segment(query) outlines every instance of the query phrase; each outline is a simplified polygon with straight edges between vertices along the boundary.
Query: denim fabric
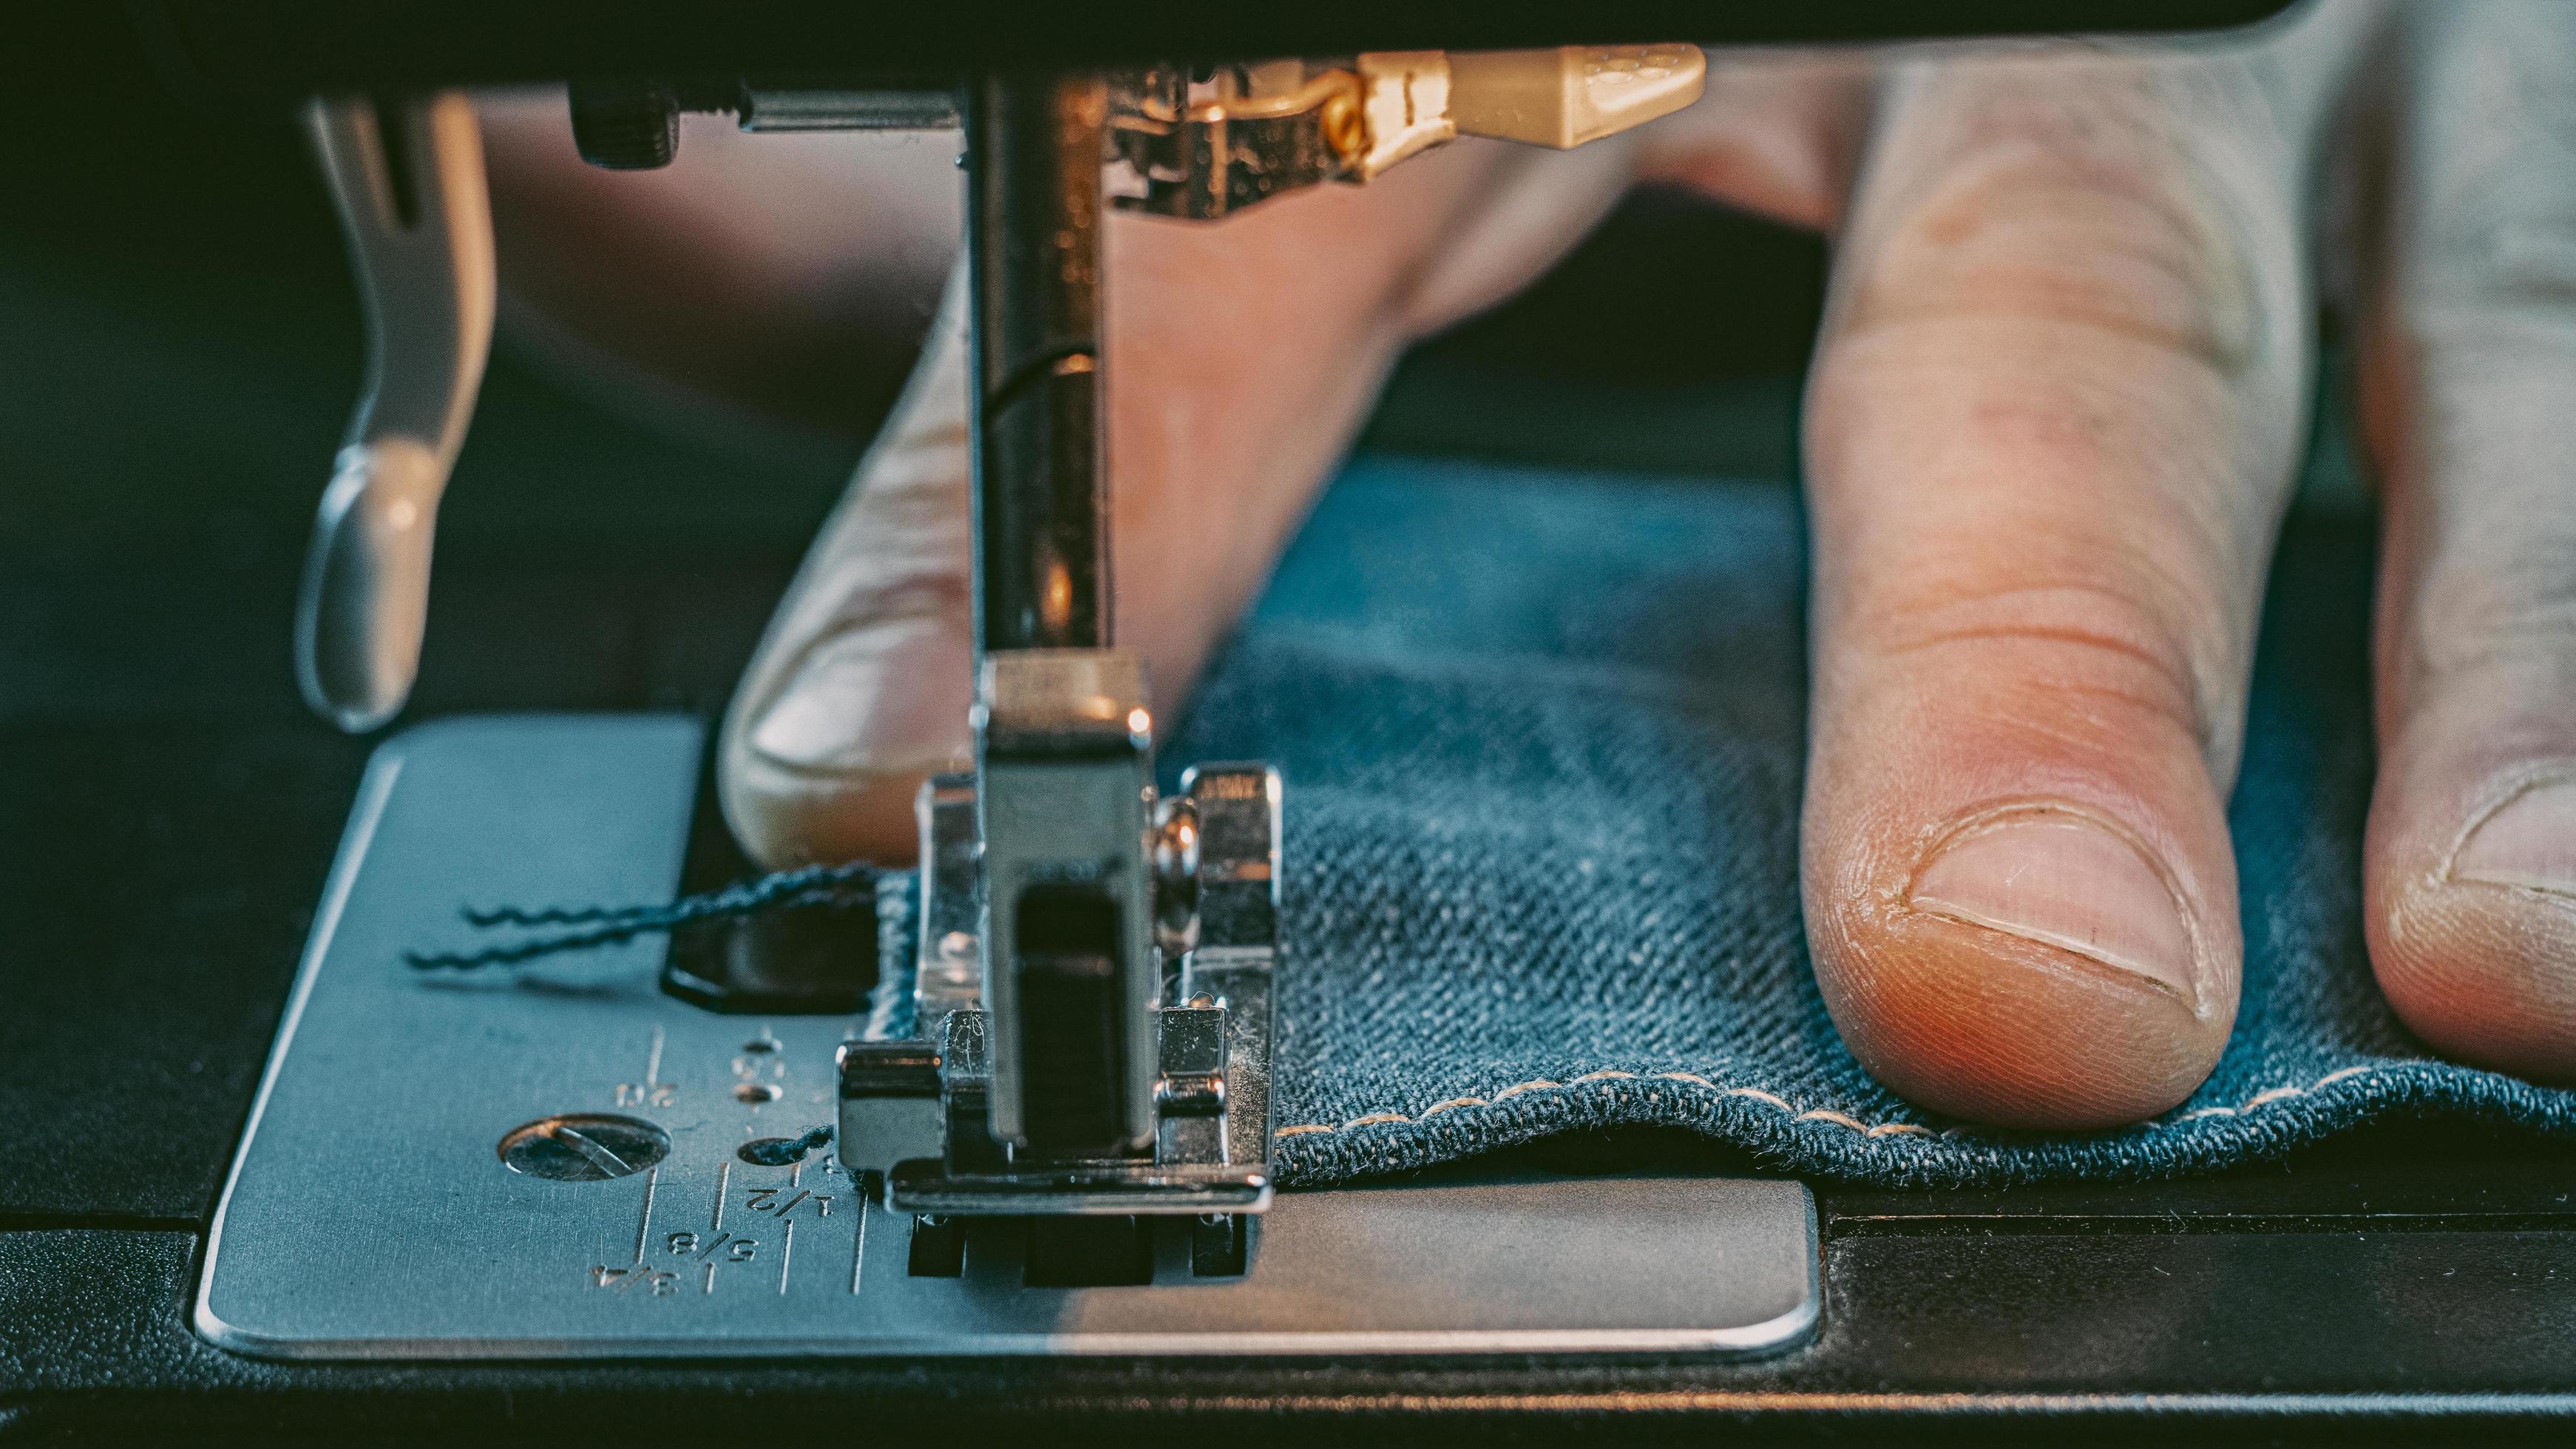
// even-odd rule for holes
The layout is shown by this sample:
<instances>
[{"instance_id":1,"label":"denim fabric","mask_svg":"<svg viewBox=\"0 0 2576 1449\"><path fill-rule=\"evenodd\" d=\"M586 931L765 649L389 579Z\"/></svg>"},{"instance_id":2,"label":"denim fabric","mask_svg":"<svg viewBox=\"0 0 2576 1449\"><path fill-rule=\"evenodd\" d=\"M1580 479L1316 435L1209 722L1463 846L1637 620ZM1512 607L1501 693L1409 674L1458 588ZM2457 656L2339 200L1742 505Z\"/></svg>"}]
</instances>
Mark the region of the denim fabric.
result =
<instances>
[{"instance_id":1,"label":"denim fabric","mask_svg":"<svg viewBox=\"0 0 2576 1449\"><path fill-rule=\"evenodd\" d=\"M2265 1155L2390 1111L2441 1111L2576 1131L2576 1095L2437 1061L2395 1022L2370 978L2358 915L2358 847L2371 770L2364 652L2371 542L2364 524L2294 516L2265 621L2242 778L2232 807L2247 952L2243 1005L2219 1068L2186 1105L2143 1127L2052 1137L1969 1129L1926 1113L1875 1084L1840 1044L1809 974L1795 870L1804 709L1804 539L1796 497L1781 485L1515 472L1495 467L1380 458L1356 462L1325 499L1162 758L1266 758L1286 776L1286 968L1281 986L1276 1118L1282 1179L1305 1186L1414 1167L1576 1127L1675 1124L1736 1142L1795 1172L1912 1185L2171 1175Z\"/></svg>"}]
</instances>

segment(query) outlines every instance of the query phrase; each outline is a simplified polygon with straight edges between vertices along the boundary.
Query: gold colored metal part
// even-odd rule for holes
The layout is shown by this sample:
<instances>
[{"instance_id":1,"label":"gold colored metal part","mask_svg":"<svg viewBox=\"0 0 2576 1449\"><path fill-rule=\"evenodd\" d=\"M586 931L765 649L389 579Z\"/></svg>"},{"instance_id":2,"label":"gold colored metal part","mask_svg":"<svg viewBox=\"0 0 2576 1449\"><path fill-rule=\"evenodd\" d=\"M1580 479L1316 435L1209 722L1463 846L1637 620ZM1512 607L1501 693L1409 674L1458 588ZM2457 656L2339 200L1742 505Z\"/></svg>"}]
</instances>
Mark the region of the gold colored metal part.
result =
<instances>
[{"instance_id":1,"label":"gold colored metal part","mask_svg":"<svg viewBox=\"0 0 2576 1449\"><path fill-rule=\"evenodd\" d=\"M1437 51L1362 53L1355 62L1363 83L1369 147L1348 180L1367 181L1397 163L1454 139L1458 131L1451 118L1451 71L1448 53Z\"/></svg>"},{"instance_id":2,"label":"gold colored metal part","mask_svg":"<svg viewBox=\"0 0 2576 1449\"><path fill-rule=\"evenodd\" d=\"M1127 73L1112 80L1109 126L1115 153L1130 173L1112 189L1119 205L1170 216L1214 220L1288 191L1331 180L1359 183L1464 133L1564 149L1618 133L1686 106L1702 92L1706 60L1695 45L1638 47L1574 47L1512 52L1373 52L1321 61L1279 60L1217 68L1198 77L1170 66Z\"/></svg>"},{"instance_id":3,"label":"gold colored metal part","mask_svg":"<svg viewBox=\"0 0 2576 1449\"><path fill-rule=\"evenodd\" d=\"M1565 150L1611 135L1688 106L1704 89L1706 58L1697 46L1672 44L1647 46L1577 47L1501 52L1462 52L1451 55L1451 112L1458 132Z\"/></svg>"},{"instance_id":4,"label":"gold colored metal part","mask_svg":"<svg viewBox=\"0 0 2576 1449\"><path fill-rule=\"evenodd\" d=\"M1353 94L1347 91L1338 91L1325 99L1320 109L1320 119L1325 139L1346 162L1367 150L1368 135L1364 115Z\"/></svg>"}]
</instances>

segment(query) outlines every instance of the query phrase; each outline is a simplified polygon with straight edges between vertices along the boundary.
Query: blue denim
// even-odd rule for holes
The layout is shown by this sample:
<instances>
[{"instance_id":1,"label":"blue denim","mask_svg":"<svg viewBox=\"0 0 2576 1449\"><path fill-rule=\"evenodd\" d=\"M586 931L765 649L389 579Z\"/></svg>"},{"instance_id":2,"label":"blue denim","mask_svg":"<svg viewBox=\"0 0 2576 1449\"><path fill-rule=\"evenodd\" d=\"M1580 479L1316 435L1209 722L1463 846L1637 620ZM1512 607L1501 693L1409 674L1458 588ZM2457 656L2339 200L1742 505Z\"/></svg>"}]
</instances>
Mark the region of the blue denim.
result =
<instances>
[{"instance_id":1,"label":"blue denim","mask_svg":"<svg viewBox=\"0 0 2576 1449\"><path fill-rule=\"evenodd\" d=\"M2365 647L2371 550L2366 525L2294 516L2267 608L2242 776L2232 807L2247 954L2242 1009L2220 1066L2185 1105L2142 1127L2082 1135L2003 1134L1942 1120L1877 1085L1842 1046L1811 981L1796 869L1805 701L1804 534L1796 496L1775 484L1528 472L1471 464L1366 457L1324 499L1162 758L1270 760L1286 776L1286 946L1275 1098L1282 1180L1308 1186L1415 1167L1575 1128L1669 1123L1740 1144L1791 1171L1902 1186L2152 1176L2215 1168L2281 1150L2389 1112L2443 1112L2576 1131L2576 1095L2440 1061L2396 1023L2370 977L2360 928L2358 847L2372 769Z\"/></svg>"}]
</instances>

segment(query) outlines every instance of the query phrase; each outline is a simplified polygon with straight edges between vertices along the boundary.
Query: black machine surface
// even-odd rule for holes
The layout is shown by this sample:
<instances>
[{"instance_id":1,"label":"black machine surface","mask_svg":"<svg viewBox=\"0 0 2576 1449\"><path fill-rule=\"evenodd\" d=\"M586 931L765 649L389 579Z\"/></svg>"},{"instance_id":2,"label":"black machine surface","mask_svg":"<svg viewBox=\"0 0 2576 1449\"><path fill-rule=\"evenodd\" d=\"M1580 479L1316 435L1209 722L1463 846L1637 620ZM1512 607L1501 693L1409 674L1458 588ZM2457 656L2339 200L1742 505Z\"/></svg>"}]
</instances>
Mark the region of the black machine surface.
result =
<instances>
[{"instance_id":1,"label":"black machine surface","mask_svg":"<svg viewBox=\"0 0 2576 1449\"><path fill-rule=\"evenodd\" d=\"M2563 1150L2395 1127L2218 1179L2150 1187L1896 1193L1818 1186L1826 1315L1820 1337L1784 1358L1731 1366L1696 1357L1013 1359L940 1363L279 1364L235 1356L200 1339L189 1320L209 1224L366 751L305 718L282 667L312 458L326 451L349 387L355 328L329 218L290 130L258 109L197 111L169 99L147 57L216 88L279 96L342 85L655 71L675 52L750 73L850 32L839 10L670 11L176 5L74 32L41 84L89 119L55 146L39 131L4 162L20 207L0 228L0 448L18 473L0 540L10 830L0 912L14 927L0 1055L0 1435L154 1439L218 1431L267 1437L540 1439L818 1433L1315 1438L1916 1435L2283 1433L2325 1419L2346 1436L2553 1430L2576 1405L2576 1159ZM842 465L778 466L749 488L730 463L644 438L503 358L461 477L547 476L549 491L460 489L416 709L717 708ZM1587 409L1663 410L1755 471L1790 471L1791 402L1821 267L1812 245L1652 197L1630 205L1566 270L1516 305L1425 348L1398 381L1368 443L1385 449L1582 458ZM1673 250L1723 248L1768 284L1700 299L1736 325L1590 382L1566 318L1677 282ZM1058 22L1015 31L953 6L869 52L906 77L1001 41L1088 60L1105 31ZM1148 24L1173 55L1380 44L1324 19L1173 8ZM1744 1169L1684 1140L1558 1141L1476 1169L1578 1176L1639 1168ZM1387 44L1548 41L1547 16L1461 10L1393 18ZM1563 432L1461 429L1450 405L1461 377L1551 400ZM2364 576L2368 524L2326 511L2301 517L2286 548L2325 577ZM1878 35L1923 25L1914 8L1845 5L1800 17L1801 34ZM2224 24L2267 6L2083 7L2082 24ZM1940 12L1957 31L2073 25L2074 6L1963 5ZM1737 36L1638 5L1633 37L1779 38L1782 12L1747 16ZM349 1123L352 1167L389 1146Z\"/></svg>"}]
</instances>

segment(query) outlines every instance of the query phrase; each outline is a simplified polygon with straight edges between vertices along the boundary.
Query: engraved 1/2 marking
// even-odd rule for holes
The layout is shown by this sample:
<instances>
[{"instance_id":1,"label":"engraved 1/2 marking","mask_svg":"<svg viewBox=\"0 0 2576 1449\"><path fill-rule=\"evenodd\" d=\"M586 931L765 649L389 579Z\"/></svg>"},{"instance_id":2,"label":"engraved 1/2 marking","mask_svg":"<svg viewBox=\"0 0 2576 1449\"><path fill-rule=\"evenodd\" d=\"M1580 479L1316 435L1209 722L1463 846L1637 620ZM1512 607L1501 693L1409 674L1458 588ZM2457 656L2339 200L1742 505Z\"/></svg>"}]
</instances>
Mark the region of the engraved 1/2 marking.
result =
<instances>
[{"instance_id":1,"label":"engraved 1/2 marking","mask_svg":"<svg viewBox=\"0 0 2576 1449\"><path fill-rule=\"evenodd\" d=\"M816 1217L830 1217L835 1198L828 1194L816 1194L810 1189L800 1189L782 1199L783 1188L748 1188L743 1206L750 1211L772 1213L783 1220L801 1204L812 1204Z\"/></svg>"}]
</instances>

